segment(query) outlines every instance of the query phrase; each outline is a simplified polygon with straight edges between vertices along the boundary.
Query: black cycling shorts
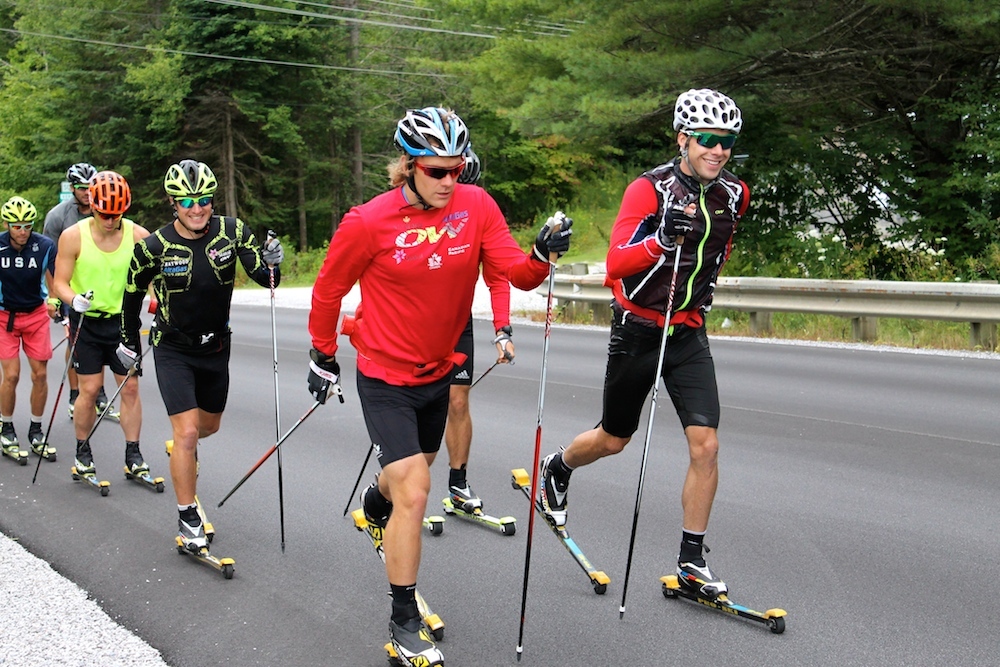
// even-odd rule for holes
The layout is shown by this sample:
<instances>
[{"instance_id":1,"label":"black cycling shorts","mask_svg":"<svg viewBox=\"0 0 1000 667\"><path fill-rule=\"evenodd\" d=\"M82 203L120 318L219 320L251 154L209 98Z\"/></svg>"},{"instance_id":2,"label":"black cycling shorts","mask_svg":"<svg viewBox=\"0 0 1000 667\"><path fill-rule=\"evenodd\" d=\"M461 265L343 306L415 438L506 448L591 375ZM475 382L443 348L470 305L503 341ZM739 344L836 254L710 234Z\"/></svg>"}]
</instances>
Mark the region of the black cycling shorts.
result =
<instances>
[{"instance_id":1,"label":"black cycling shorts","mask_svg":"<svg viewBox=\"0 0 1000 667\"><path fill-rule=\"evenodd\" d=\"M396 386L371 378L357 372L357 390L367 428L381 466L421 453L434 453L439 450L444 433L448 413L450 378L446 376L430 384L418 386Z\"/></svg>"},{"instance_id":2,"label":"black cycling shorts","mask_svg":"<svg viewBox=\"0 0 1000 667\"><path fill-rule=\"evenodd\" d=\"M633 323L621 324L616 317L612 325L604 393L602 424L605 431L617 437L628 438L637 430L644 402L652 386L663 330L657 327L646 327ZM704 326L696 329L679 325L669 338L662 376L676 411L684 428L695 426L718 428L720 417L720 406L714 364Z\"/></svg>"},{"instance_id":3,"label":"black cycling shorts","mask_svg":"<svg viewBox=\"0 0 1000 667\"><path fill-rule=\"evenodd\" d=\"M155 346L153 353L156 366L157 381L168 415L173 415L198 408L208 413L219 414L225 410L228 395L230 347L226 346L220 351L204 355L191 355L167 346Z\"/></svg>"},{"instance_id":4,"label":"black cycling shorts","mask_svg":"<svg viewBox=\"0 0 1000 667\"><path fill-rule=\"evenodd\" d=\"M116 352L120 342L120 316L101 317L81 316L74 312L70 317L70 340L76 339L76 345L73 352L72 364L75 371L81 375L92 375L102 373L105 366L118 376L125 376L129 370L119 361ZM80 319L84 321L77 337Z\"/></svg>"},{"instance_id":5,"label":"black cycling shorts","mask_svg":"<svg viewBox=\"0 0 1000 667\"><path fill-rule=\"evenodd\" d=\"M456 352L463 353L467 355L465 362L461 365L454 368L452 372L451 384L468 386L472 384L472 377L474 369L474 351L473 318L470 316L468 323L461 335L455 349Z\"/></svg>"}]
</instances>

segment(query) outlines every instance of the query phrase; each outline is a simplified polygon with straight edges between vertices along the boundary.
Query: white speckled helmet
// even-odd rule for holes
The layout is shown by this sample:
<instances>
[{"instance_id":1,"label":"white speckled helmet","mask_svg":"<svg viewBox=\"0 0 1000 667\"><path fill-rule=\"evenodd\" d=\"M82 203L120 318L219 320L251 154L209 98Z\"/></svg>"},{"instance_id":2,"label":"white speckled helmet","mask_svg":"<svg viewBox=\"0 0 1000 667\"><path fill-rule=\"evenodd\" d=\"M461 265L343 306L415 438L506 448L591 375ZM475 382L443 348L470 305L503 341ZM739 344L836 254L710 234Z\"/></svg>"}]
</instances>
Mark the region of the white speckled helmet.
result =
<instances>
[{"instance_id":1,"label":"white speckled helmet","mask_svg":"<svg viewBox=\"0 0 1000 667\"><path fill-rule=\"evenodd\" d=\"M740 110L732 99L722 93L709 89L691 89L681 94L676 101L673 123L673 130L678 131L704 129L712 129L723 130L738 134L742 127L742 115Z\"/></svg>"},{"instance_id":2,"label":"white speckled helmet","mask_svg":"<svg viewBox=\"0 0 1000 667\"><path fill-rule=\"evenodd\" d=\"M427 107L422 109L408 110L403 118L398 121L394 139L397 148L411 156L435 156L444 157L463 156L469 144L469 130L460 117L452 111L436 107Z\"/></svg>"}]
</instances>

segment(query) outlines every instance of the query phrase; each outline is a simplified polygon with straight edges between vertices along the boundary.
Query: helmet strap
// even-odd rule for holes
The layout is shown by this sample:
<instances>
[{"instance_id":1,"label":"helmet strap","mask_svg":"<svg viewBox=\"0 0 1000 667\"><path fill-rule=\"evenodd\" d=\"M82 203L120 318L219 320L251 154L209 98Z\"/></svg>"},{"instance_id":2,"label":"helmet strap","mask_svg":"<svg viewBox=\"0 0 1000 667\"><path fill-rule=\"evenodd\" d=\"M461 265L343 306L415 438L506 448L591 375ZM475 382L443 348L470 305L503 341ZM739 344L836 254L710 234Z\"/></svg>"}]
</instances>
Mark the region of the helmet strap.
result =
<instances>
[{"instance_id":1,"label":"helmet strap","mask_svg":"<svg viewBox=\"0 0 1000 667\"><path fill-rule=\"evenodd\" d=\"M415 181L415 169L407 177L407 184L412 192L414 193L418 201L424 210L429 210L434 207L430 205L424 200L416 186Z\"/></svg>"}]
</instances>

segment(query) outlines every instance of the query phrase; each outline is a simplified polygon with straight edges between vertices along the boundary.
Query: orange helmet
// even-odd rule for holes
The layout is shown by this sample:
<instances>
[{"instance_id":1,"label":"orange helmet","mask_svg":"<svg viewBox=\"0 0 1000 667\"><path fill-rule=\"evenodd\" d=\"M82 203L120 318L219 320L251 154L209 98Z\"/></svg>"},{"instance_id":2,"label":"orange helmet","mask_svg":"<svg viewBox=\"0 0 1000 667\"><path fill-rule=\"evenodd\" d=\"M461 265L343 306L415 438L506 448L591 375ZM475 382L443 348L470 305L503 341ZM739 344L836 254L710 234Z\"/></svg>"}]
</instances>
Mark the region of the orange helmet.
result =
<instances>
[{"instance_id":1,"label":"orange helmet","mask_svg":"<svg viewBox=\"0 0 1000 667\"><path fill-rule=\"evenodd\" d=\"M126 179L115 171L100 171L89 180L89 188L91 207L101 213L108 215L123 215L131 205L131 191Z\"/></svg>"}]
</instances>

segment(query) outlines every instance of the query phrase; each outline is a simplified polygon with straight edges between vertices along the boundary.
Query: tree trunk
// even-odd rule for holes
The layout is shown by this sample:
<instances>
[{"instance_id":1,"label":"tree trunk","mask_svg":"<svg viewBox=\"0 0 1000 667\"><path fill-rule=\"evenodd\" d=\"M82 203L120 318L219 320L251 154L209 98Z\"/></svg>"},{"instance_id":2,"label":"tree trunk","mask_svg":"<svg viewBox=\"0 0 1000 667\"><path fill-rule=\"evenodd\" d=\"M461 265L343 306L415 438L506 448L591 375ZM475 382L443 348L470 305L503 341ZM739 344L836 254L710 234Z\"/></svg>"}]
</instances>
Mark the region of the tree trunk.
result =
<instances>
[{"instance_id":1,"label":"tree trunk","mask_svg":"<svg viewBox=\"0 0 1000 667\"><path fill-rule=\"evenodd\" d=\"M226 105L224 116L223 157L225 179L226 215L238 218L238 202L237 198L233 131L232 124L232 106Z\"/></svg>"},{"instance_id":2,"label":"tree trunk","mask_svg":"<svg viewBox=\"0 0 1000 667\"><path fill-rule=\"evenodd\" d=\"M307 248L308 239L307 226L305 184L305 175L301 162L297 166L297 193L299 244L299 250L303 253Z\"/></svg>"}]
</instances>

